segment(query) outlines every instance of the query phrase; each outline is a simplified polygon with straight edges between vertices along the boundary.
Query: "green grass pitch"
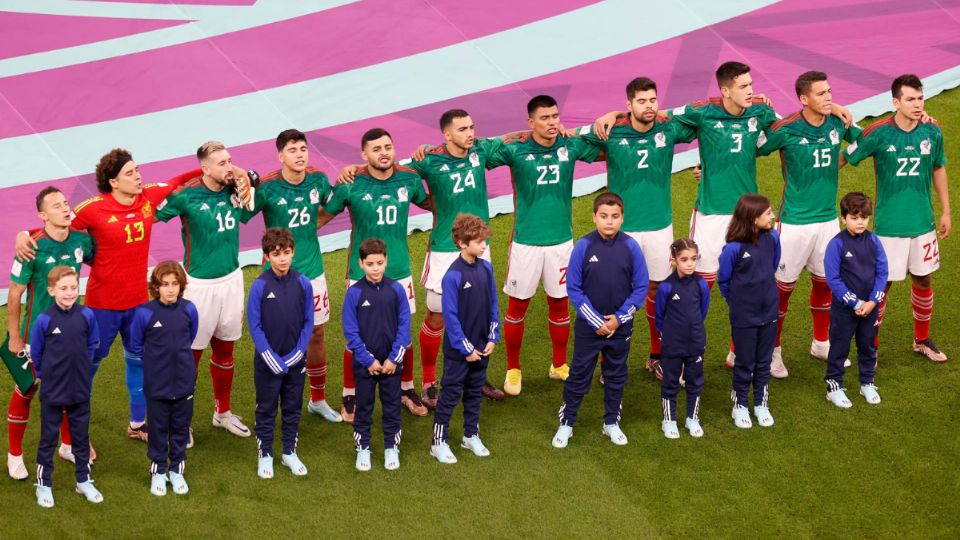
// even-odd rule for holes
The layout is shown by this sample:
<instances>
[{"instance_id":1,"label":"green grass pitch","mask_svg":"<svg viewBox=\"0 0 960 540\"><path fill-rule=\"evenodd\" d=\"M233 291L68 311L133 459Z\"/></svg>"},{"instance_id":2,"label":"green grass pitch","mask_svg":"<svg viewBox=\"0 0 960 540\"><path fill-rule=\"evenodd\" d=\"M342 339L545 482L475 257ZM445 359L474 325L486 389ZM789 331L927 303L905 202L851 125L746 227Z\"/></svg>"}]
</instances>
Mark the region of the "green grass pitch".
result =
<instances>
[{"instance_id":1,"label":"green grass pitch","mask_svg":"<svg viewBox=\"0 0 960 540\"><path fill-rule=\"evenodd\" d=\"M870 407L856 394L856 367L850 369L852 408L843 412L824 401L823 362L808 356L811 322L807 302L811 282L804 274L793 296L783 340L789 379L771 381L771 407L777 422L771 429L736 430L730 419L731 372L722 365L729 339L727 308L715 289L708 324L709 341L701 415L706 438L668 441L661 435L659 385L643 368L648 346L646 323L638 321L621 424L631 443L617 448L600 435L602 401L597 384L587 397L570 446L561 452L550 447L562 385L547 379L550 349L543 293L531 303L523 351L524 385L521 397L483 404L481 433L493 456L481 460L456 447L459 464L443 466L428 455L432 420L403 414L402 469L388 473L383 469L378 417L374 423L374 470L363 475L354 470L353 440L349 424L331 424L304 412L298 451L311 473L296 479L277 462L276 478L267 482L256 477L256 439L239 439L210 425L213 403L206 355L200 374L194 425L197 445L188 453L189 496L151 496L145 445L125 438L127 400L120 349L116 345L95 382L91 436L100 455L92 473L106 501L95 507L73 493L73 466L57 459L54 510L36 507L32 484L0 477L0 538L125 537L161 538L336 537L775 537L959 537L958 515L960 390L958 320L960 232L941 244L943 266L934 279L937 298L932 331L937 343L953 359L937 366L911 352L912 323L908 284L894 285L881 335L877 381L884 403ZM339 406L343 340L338 322L344 283L330 278L334 317L327 328L330 374L327 401ZM253 428L252 342L247 335L237 345L233 408ZM942 121L949 159L960 159L960 89L930 100L927 111ZM686 234L696 187L690 170L674 175L675 234ZM493 256L499 281L503 279L512 215L494 218ZM777 201L782 185L777 156L759 160L760 190ZM851 190L875 191L871 165L841 171L841 194ZM591 231L590 196L573 201L576 236ZM24 452L31 474L35 463L39 415L35 406ZM410 237L412 265L419 270L428 236L421 232ZM490 380L502 386L505 366L502 345L490 363ZM325 255L329 277L344 275L345 251ZM459 407L450 429L454 442L462 431ZM414 336L422 318L424 294L419 290ZM0 447L7 449L6 429L0 431ZM13 384L4 376L3 400ZM248 286L258 270L245 269ZM952 188L954 208L959 190ZM501 315L507 299L501 294Z\"/></svg>"}]
</instances>

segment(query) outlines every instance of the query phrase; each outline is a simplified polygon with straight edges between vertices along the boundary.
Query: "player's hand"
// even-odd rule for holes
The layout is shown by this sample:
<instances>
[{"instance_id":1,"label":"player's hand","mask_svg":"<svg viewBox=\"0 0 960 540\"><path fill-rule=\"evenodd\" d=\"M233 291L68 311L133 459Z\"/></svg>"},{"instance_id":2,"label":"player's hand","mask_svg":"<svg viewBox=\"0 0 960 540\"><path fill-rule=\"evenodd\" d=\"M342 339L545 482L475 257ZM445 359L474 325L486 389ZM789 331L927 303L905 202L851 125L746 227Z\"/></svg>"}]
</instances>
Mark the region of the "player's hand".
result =
<instances>
[{"instance_id":1,"label":"player's hand","mask_svg":"<svg viewBox=\"0 0 960 540\"><path fill-rule=\"evenodd\" d=\"M481 355L485 357L489 357L492 353L496 347L496 343L492 342L488 342L485 347Z\"/></svg>"},{"instance_id":2,"label":"player's hand","mask_svg":"<svg viewBox=\"0 0 960 540\"><path fill-rule=\"evenodd\" d=\"M337 178L337 184L352 184L359 169L358 165L347 165L341 169L338 177Z\"/></svg>"},{"instance_id":3,"label":"player's hand","mask_svg":"<svg viewBox=\"0 0 960 540\"><path fill-rule=\"evenodd\" d=\"M850 127L853 123L853 118L852 114L848 108L837 104L833 103L831 107L831 114L841 119L846 127Z\"/></svg>"},{"instance_id":4,"label":"player's hand","mask_svg":"<svg viewBox=\"0 0 960 540\"><path fill-rule=\"evenodd\" d=\"M754 95L755 98L757 98L761 99L763 104L769 107L773 108L773 104L771 99L763 93L759 93Z\"/></svg>"},{"instance_id":5,"label":"player's hand","mask_svg":"<svg viewBox=\"0 0 960 540\"><path fill-rule=\"evenodd\" d=\"M479 351L475 349L472 353L464 359L468 362L474 362L478 361L481 357L480 351Z\"/></svg>"},{"instance_id":6,"label":"player's hand","mask_svg":"<svg viewBox=\"0 0 960 540\"><path fill-rule=\"evenodd\" d=\"M9 351L14 354L19 355L24 349L24 342L20 336L15 334L11 333L9 338L8 347Z\"/></svg>"},{"instance_id":7,"label":"player's hand","mask_svg":"<svg viewBox=\"0 0 960 540\"><path fill-rule=\"evenodd\" d=\"M384 360L381 367L380 373L386 375L391 375L395 373L397 368L397 364L396 364L390 360Z\"/></svg>"},{"instance_id":8,"label":"player's hand","mask_svg":"<svg viewBox=\"0 0 960 540\"><path fill-rule=\"evenodd\" d=\"M596 120L593 127L594 134L600 139L604 141L608 139L610 131L611 131L621 113L620 111L612 111L605 114Z\"/></svg>"},{"instance_id":9,"label":"player's hand","mask_svg":"<svg viewBox=\"0 0 960 540\"><path fill-rule=\"evenodd\" d=\"M921 116L920 121L920 122L925 124L930 123L938 123L936 119L933 117L929 115L924 111Z\"/></svg>"},{"instance_id":10,"label":"player's hand","mask_svg":"<svg viewBox=\"0 0 960 540\"><path fill-rule=\"evenodd\" d=\"M609 332L609 335L613 335L620 325L620 321L615 314L613 314L604 316L605 321L604 326L608 328Z\"/></svg>"},{"instance_id":11,"label":"player's hand","mask_svg":"<svg viewBox=\"0 0 960 540\"><path fill-rule=\"evenodd\" d=\"M375 360L370 366L368 366L367 370L369 374L374 376L379 375L382 371L383 367L379 361Z\"/></svg>"},{"instance_id":12,"label":"player's hand","mask_svg":"<svg viewBox=\"0 0 960 540\"><path fill-rule=\"evenodd\" d=\"M431 147L425 144L422 144L417 148L411 156L412 160L417 161L422 161L425 157L427 152Z\"/></svg>"},{"instance_id":13,"label":"player's hand","mask_svg":"<svg viewBox=\"0 0 960 540\"><path fill-rule=\"evenodd\" d=\"M38 246L36 242L30 235L23 231L21 231L16 235L15 253L18 258L25 261L32 261L35 257L36 250Z\"/></svg>"},{"instance_id":14,"label":"player's hand","mask_svg":"<svg viewBox=\"0 0 960 540\"><path fill-rule=\"evenodd\" d=\"M702 166L698 163L693 170L693 175L695 179L698 183L702 180Z\"/></svg>"},{"instance_id":15,"label":"player's hand","mask_svg":"<svg viewBox=\"0 0 960 540\"><path fill-rule=\"evenodd\" d=\"M865 317L870 314L875 307L877 302L872 301L868 301L862 303L861 307L854 312L861 317Z\"/></svg>"},{"instance_id":16,"label":"player's hand","mask_svg":"<svg viewBox=\"0 0 960 540\"><path fill-rule=\"evenodd\" d=\"M559 133L564 137L568 138L577 136L577 131L568 129L561 123L559 126Z\"/></svg>"},{"instance_id":17,"label":"player's hand","mask_svg":"<svg viewBox=\"0 0 960 540\"><path fill-rule=\"evenodd\" d=\"M240 206L253 210L254 189L248 171L234 165L233 168L235 189L237 201Z\"/></svg>"},{"instance_id":18,"label":"player's hand","mask_svg":"<svg viewBox=\"0 0 960 540\"><path fill-rule=\"evenodd\" d=\"M938 238L942 240L947 238L952 233L952 227L951 218L950 214L942 214L940 218L940 225L938 229Z\"/></svg>"}]
</instances>

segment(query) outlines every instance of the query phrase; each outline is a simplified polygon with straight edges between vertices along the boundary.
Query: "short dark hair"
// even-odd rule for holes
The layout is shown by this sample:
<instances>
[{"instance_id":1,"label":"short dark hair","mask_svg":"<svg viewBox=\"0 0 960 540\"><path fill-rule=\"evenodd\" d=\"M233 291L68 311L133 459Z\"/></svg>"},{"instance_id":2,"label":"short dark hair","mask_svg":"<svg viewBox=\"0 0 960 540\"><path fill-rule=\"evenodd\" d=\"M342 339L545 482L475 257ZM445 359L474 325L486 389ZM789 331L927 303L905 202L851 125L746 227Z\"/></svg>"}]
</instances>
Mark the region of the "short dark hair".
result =
<instances>
[{"instance_id":1,"label":"short dark hair","mask_svg":"<svg viewBox=\"0 0 960 540\"><path fill-rule=\"evenodd\" d=\"M452 124L453 120L460 118L468 117L469 113L462 109L452 109L443 113L440 118L439 123L441 131L443 131Z\"/></svg>"},{"instance_id":2,"label":"short dark hair","mask_svg":"<svg viewBox=\"0 0 960 540\"><path fill-rule=\"evenodd\" d=\"M593 204L593 213L597 212L600 206L604 205L615 206L619 206L622 212L624 208L624 202L620 196L611 192L604 192L595 197Z\"/></svg>"},{"instance_id":3,"label":"short dark hair","mask_svg":"<svg viewBox=\"0 0 960 540\"><path fill-rule=\"evenodd\" d=\"M727 87L731 85L735 79L737 77L750 72L750 67L747 65L740 62L733 61L729 61L720 65L715 73L717 82L720 87Z\"/></svg>"},{"instance_id":4,"label":"short dark hair","mask_svg":"<svg viewBox=\"0 0 960 540\"><path fill-rule=\"evenodd\" d=\"M365 145L369 142L380 138L385 136L389 137L392 142L392 137L389 132L384 129L380 128L372 128L367 131L362 135L361 140L361 149L365 148Z\"/></svg>"},{"instance_id":5,"label":"short dark hair","mask_svg":"<svg viewBox=\"0 0 960 540\"><path fill-rule=\"evenodd\" d=\"M112 193L112 187L109 180L116 178L126 163L133 160L132 155L129 151L119 148L115 148L103 156L101 158L95 169L95 176L99 193Z\"/></svg>"},{"instance_id":6,"label":"short dark hair","mask_svg":"<svg viewBox=\"0 0 960 540\"><path fill-rule=\"evenodd\" d=\"M381 254L385 256L387 255L387 247L385 242L378 238L368 238L362 242L359 248L359 260L362 261L371 255Z\"/></svg>"},{"instance_id":7,"label":"short dark hair","mask_svg":"<svg viewBox=\"0 0 960 540\"><path fill-rule=\"evenodd\" d=\"M160 263L155 267L151 274L148 284L150 296L155 299L159 297L159 290L163 276L170 274L174 274L179 284L180 288L178 298L182 297L187 283L187 277L184 270L178 262L172 260L168 260Z\"/></svg>"},{"instance_id":8,"label":"short dark hair","mask_svg":"<svg viewBox=\"0 0 960 540\"><path fill-rule=\"evenodd\" d=\"M277 250L282 250L288 248L295 249L295 243L292 234L289 229L278 227L270 227L264 233L261 242L262 251L265 257L270 253Z\"/></svg>"},{"instance_id":9,"label":"short dark hair","mask_svg":"<svg viewBox=\"0 0 960 540\"><path fill-rule=\"evenodd\" d=\"M35 202L36 202L36 207L38 212L42 211L42 207L46 196L52 193L61 193L60 189L54 186L48 186L44 188L37 194Z\"/></svg>"},{"instance_id":10,"label":"short dark hair","mask_svg":"<svg viewBox=\"0 0 960 540\"><path fill-rule=\"evenodd\" d=\"M759 236L759 231L755 223L756 219L763 215L765 211L771 207L769 199L763 195L752 193L742 195L736 205L725 237L726 243L739 242L755 244Z\"/></svg>"},{"instance_id":11,"label":"short dark hair","mask_svg":"<svg viewBox=\"0 0 960 540\"><path fill-rule=\"evenodd\" d=\"M896 78L891 85L891 90L893 98L898 99L902 96L902 88L905 86L912 88L919 91L922 91L923 87L921 80L916 74L905 74Z\"/></svg>"},{"instance_id":12,"label":"short dark hair","mask_svg":"<svg viewBox=\"0 0 960 540\"><path fill-rule=\"evenodd\" d=\"M557 101L552 97L548 95L537 95L528 101L527 108L528 116L532 117L535 111L540 108L549 108L558 106Z\"/></svg>"},{"instance_id":13,"label":"short dark hair","mask_svg":"<svg viewBox=\"0 0 960 540\"><path fill-rule=\"evenodd\" d=\"M306 143L307 141L305 134L297 129L288 129L279 133L276 139L276 147L278 152L282 151L289 142L302 142Z\"/></svg>"},{"instance_id":14,"label":"short dark hair","mask_svg":"<svg viewBox=\"0 0 960 540\"><path fill-rule=\"evenodd\" d=\"M488 225L479 217L473 214L461 213L457 215L452 226L451 234L453 241L459 247L460 243L468 243L477 239L488 239L491 235L491 231Z\"/></svg>"},{"instance_id":15,"label":"short dark hair","mask_svg":"<svg viewBox=\"0 0 960 540\"><path fill-rule=\"evenodd\" d=\"M845 217L849 215L858 215L862 217L868 217L872 215L873 207L871 199L861 192L849 192L840 200L840 210L841 216Z\"/></svg>"},{"instance_id":16,"label":"short dark hair","mask_svg":"<svg viewBox=\"0 0 960 540\"><path fill-rule=\"evenodd\" d=\"M803 73L796 79L795 86L795 91L798 98L809 93L814 82L827 81L827 74L819 71L808 71Z\"/></svg>"},{"instance_id":17,"label":"short dark hair","mask_svg":"<svg viewBox=\"0 0 960 540\"><path fill-rule=\"evenodd\" d=\"M675 258L684 251L688 250L692 250L699 253L698 245L691 238L681 238L673 242L670 247L671 257Z\"/></svg>"},{"instance_id":18,"label":"short dark hair","mask_svg":"<svg viewBox=\"0 0 960 540\"><path fill-rule=\"evenodd\" d=\"M627 99L632 100L638 92L652 90L657 91L656 83L652 79L645 77L637 77L628 83L626 89Z\"/></svg>"}]
</instances>

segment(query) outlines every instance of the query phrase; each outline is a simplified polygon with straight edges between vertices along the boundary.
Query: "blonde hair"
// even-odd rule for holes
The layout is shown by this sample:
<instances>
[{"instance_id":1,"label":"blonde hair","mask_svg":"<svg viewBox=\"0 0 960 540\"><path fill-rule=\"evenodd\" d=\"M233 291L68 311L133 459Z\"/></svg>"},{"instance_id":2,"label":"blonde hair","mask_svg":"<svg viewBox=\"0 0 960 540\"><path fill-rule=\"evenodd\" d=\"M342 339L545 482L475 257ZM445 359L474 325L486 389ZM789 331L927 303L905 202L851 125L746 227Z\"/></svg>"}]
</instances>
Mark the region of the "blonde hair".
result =
<instances>
[{"instance_id":1,"label":"blonde hair","mask_svg":"<svg viewBox=\"0 0 960 540\"><path fill-rule=\"evenodd\" d=\"M73 276L79 280L78 272L70 266L60 265L51 269L47 276L47 283L48 287L54 287L58 281L64 277Z\"/></svg>"},{"instance_id":2,"label":"blonde hair","mask_svg":"<svg viewBox=\"0 0 960 540\"><path fill-rule=\"evenodd\" d=\"M197 153L197 159L202 160L206 158L213 153L222 150L226 149L225 145L219 141L212 140L205 143L198 148Z\"/></svg>"}]
</instances>

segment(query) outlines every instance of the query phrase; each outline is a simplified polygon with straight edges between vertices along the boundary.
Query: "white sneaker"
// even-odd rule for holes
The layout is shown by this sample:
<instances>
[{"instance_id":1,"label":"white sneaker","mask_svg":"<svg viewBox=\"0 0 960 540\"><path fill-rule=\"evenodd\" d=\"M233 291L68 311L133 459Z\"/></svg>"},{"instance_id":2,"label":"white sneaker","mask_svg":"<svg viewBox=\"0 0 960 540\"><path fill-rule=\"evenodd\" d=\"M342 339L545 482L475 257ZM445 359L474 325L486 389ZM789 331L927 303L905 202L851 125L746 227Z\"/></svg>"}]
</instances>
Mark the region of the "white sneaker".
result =
<instances>
[{"instance_id":1,"label":"white sneaker","mask_svg":"<svg viewBox=\"0 0 960 540\"><path fill-rule=\"evenodd\" d=\"M308 401L307 409L310 414L317 414L329 422L335 423L339 423L343 421L341 415L331 407L329 405L325 400L318 401Z\"/></svg>"},{"instance_id":2,"label":"white sneaker","mask_svg":"<svg viewBox=\"0 0 960 540\"><path fill-rule=\"evenodd\" d=\"M430 454L437 459L440 463L449 464L453 464L457 463L457 459L450 449L449 444L445 443L434 445L431 446Z\"/></svg>"},{"instance_id":3,"label":"white sneaker","mask_svg":"<svg viewBox=\"0 0 960 540\"><path fill-rule=\"evenodd\" d=\"M827 361L830 346L830 341L822 341L812 340L810 348L810 355L821 360Z\"/></svg>"},{"instance_id":4,"label":"white sneaker","mask_svg":"<svg viewBox=\"0 0 960 540\"><path fill-rule=\"evenodd\" d=\"M873 384L868 384L866 385L862 385L860 389L860 394L866 399L867 403L872 404L878 404L882 401L877 391L877 387Z\"/></svg>"},{"instance_id":5,"label":"white sneaker","mask_svg":"<svg viewBox=\"0 0 960 540\"><path fill-rule=\"evenodd\" d=\"M843 409L847 409L852 407L852 403L846 395L843 389L840 389L831 391L826 394L826 399L836 406Z\"/></svg>"},{"instance_id":6,"label":"white sneaker","mask_svg":"<svg viewBox=\"0 0 960 540\"><path fill-rule=\"evenodd\" d=\"M663 432L665 437L669 439L679 439L680 435L676 421L662 421L661 428Z\"/></svg>"},{"instance_id":7,"label":"white sneaker","mask_svg":"<svg viewBox=\"0 0 960 540\"><path fill-rule=\"evenodd\" d=\"M558 448L566 448L573 431L571 426L561 425L553 437L552 442L553 447Z\"/></svg>"},{"instance_id":8,"label":"white sneaker","mask_svg":"<svg viewBox=\"0 0 960 540\"><path fill-rule=\"evenodd\" d=\"M734 406L732 410L732 417L736 427L743 429L748 429L752 428L752 421L749 414L749 410L745 407Z\"/></svg>"},{"instance_id":9,"label":"white sneaker","mask_svg":"<svg viewBox=\"0 0 960 540\"><path fill-rule=\"evenodd\" d=\"M260 478L267 479L272 479L274 475L273 462L273 456L265 456L258 459L258 469L257 473Z\"/></svg>"},{"instance_id":10,"label":"white sneaker","mask_svg":"<svg viewBox=\"0 0 960 540\"><path fill-rule=\"evenodd\" d=\"M213 426L224 429L237 436L246 438L251 435L249 428L240 421L241 417L234 414L229 411L219 414L214 411L212 422Z\"/></svg>"},{"instance_id":11,"label":"white sneaker","mask_svg":"<svg viewBox=\"0 0 960 540\"><path fill-rule=\"evenodd\" d=\"M489 451L482 442L478 435L475 435L471 437L463 437L461 443L462 448L470 450L476 457L486 457L490 455Z\"/></svg>"},{"instance_id":12,"label":"white sneaker","mask_svg":"<svg viewBox=\"0 0 960 540\"><path fill-rule=\"evenodd\" d=\"M51 508L55 505L52 492L52 488L48 486L36 485L36 497L38 505L44 508Z\"/></svg>"},{"instance_id":13,"label":"white sneaker","mask_svg":"<svg viewBox=\"0 0 960 540\"><path fill-rule=\"evenodd\" d=\"M357 456L355 466L357 470L363 472L367 472L371 470L371 452L369 448L367 449L357 451Z\"/></svg>"},{"instance_id":14,"label":"white sneaker","mask_svg":"<svg viewBox=\"0 0 960 540\"><path fill-rule=\"evenodd\" d=\"M758 424L763 427L769 427L774 425L774 419L768 407L758 406L754 406L754 413L757 418Z\"/></svg>"},{"instance_id":15,"label":"white sneaker","mask_svg":"<svg viewBox=\"0 0 960 540\"><path fill-rule=\"evenodd\" d=\"M686 418L685 425L689 432L692 437L696 438L700 438L704 436L704 432L699 422L699 420L691 418Z\"/></svg>"},{"instance_id":16,"label":"white sneaker","mask_svg":"<svg viewBox=\"0 0 960 540\"><path fill-rule=\"evenodd\" d=\"M166 475L162 474L153 474L151 477L151 482L150 491L152 495L159 496L165 496L167 491L166 487L167 479Z\"/></svg>"},{"instance_id":17,"label":"white sneaker","mask_svg":"<svg viewBox=\"0 0 960 540\"><path fill-rule=\"evenodd\" d=\"M613 424L609 425L605 424L602 429L602 433L610 439L615 445L622 446L628 444L628 439L621 429L618 424Z\"/></svg>"},{"instance_id":18,"label":"white sneaker","mask_svg":"<svg viewBox=\"0 0 960 540\"><path fill-rule=\"evenodd\" d=\"M774 348L771 364L771 376L778 379L783 379L788 377L788 371L782 360L782 348L778 346Z\"/></svg>"},{"instance_id":19,"label":"white sneaker","mask_svg":"<svg viewBox=\"0 0 960 540\"><path fill-rule=\"evenodd\" d=\"M288 467L295 476L304 476L308 473L307 469L295 452L291 454L283 454L281 459L282 465Z\"/></svg>"},{"instance_id":20,"label":"white sneaker","mask_svg":"<svg viewBox=\"0 0 960 540\"><path fill-rule=\"evenodd\" d=\"M169 475L169 479L174 493L178 495L183 495L188 493L189 489L187 484L183 475L178 473L170 472Z\"/></svg>"},{"instance_id":21,"label":"white sneaker","mask_svg":"<svg viewBox=\"0 0 960 540\"><path fill-rule=\"evenodd\" d=\"M17 456L8 453L7 460L8 473L10 477L16 480L25 480L30 476L24 462L23 455Z\"/></svg>"},{"instance_id":22,"label":"white sneaker","mask_svg":"<svg viewBox=\"0 0 960 540\"><path fill-rule=\"evenodd\" d=\"M385 449L384 454L384 466L386 470L396 470L400 468L400 464L399 449L396 447Z\"/></svg>"}]
</instances>

